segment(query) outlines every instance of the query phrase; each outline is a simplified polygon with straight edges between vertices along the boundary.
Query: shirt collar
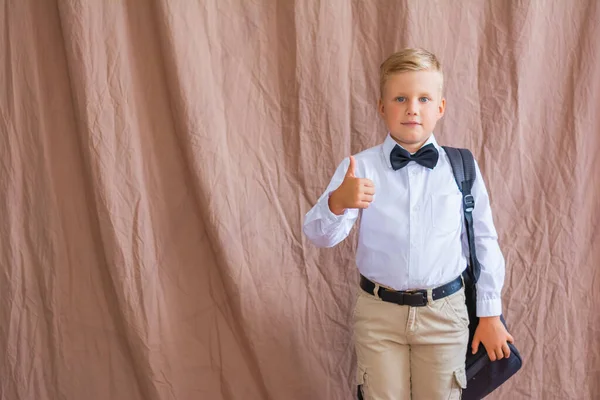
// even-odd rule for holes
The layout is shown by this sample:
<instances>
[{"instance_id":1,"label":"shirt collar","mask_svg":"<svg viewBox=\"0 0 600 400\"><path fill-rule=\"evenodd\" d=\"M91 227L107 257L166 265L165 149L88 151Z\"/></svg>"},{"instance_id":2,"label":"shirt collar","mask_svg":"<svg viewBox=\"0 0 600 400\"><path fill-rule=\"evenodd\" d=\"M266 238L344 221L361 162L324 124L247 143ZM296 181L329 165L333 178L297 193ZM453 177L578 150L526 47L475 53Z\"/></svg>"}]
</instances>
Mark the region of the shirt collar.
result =
<instances>
[{"instance_id":1,"label":"shirt collar","mask_svg":"<svg viewBox=\"0 0 600 400\"><path fill-rule=\"evenodd\" d=\"M403 148L402 146L395 141L389 132L384 141L382 147L383 156L385 160L387 166L391 168L390 154L394 147L397 145ZM438 153L441 149L436 140L433 133L432 133L427 141L422 145L424 146L428 144L433 144L438 151Z\"/></svg>"}]
</instances>

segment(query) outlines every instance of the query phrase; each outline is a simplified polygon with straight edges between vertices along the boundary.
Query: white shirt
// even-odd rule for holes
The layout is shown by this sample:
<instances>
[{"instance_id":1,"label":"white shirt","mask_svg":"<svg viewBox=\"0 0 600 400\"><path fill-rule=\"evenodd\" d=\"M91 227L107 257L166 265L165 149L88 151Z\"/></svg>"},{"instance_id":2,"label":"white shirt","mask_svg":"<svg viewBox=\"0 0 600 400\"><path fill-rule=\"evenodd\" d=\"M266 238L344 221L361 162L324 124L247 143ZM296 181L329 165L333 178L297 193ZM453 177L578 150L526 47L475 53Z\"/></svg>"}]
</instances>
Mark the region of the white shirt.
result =
<instances>
[{"instance_id":1,"label":"white shirt","mask_svg":"<svg viewBox=\"0 0 600 400\"><path fill-rule=\"evenodd\" d=\"M349 164L349 158L345 158L338 167L327 188L313 208L306 214L303 229L306 236L318 247L333 247L347 237L360 213L360 222L356 260L357 267L362 275L376 282L397 290L426 289L436 287L451 281L460 275L467 266L468 245L462 207L462 195L454 179L450 163L445 152L437 143L433 134L425 144L433 143L439 152L439 160L433 171L413 161L395 172L392 168L389 156L396 143L389 133L383 143L355 155L355 177L372 179L375 187L375 194L372 202L367 209L348 209L340 216L333 214L328 205L329 195L342 183ZM476 251L481 267L481 275L477 285L477 316L496 316L501 314L501 292L504 281L505 261L499 247L488 195L479 167L476 162L476 179L472 189L475 205L473 212Z\"/></svg>"}]
</instances>

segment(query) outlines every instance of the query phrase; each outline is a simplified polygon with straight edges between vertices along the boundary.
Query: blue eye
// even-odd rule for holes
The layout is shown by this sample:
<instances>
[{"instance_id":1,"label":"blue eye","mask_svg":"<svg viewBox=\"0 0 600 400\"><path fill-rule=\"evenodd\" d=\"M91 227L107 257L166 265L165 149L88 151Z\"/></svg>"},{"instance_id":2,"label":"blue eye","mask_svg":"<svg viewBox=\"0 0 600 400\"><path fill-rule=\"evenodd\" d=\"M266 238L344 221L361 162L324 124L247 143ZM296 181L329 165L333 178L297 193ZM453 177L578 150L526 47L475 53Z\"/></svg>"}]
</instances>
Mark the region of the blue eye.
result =
<instances>
[{"instance_id":1,"label":"blue eye","mask_svg":"<svg viewBox=\"0 0 600 400\"><path fill-rule=\"evenodd\" d=\"M399 96L401 97L397 97L395 100L398 102L403 102L407 99L405 97Z\"/></svg>"},{"instance_id":2,"label":"blue eye","mask_svg":"<svg viewBox=\"0 0 600 400\"><path fill-rule=\"evenodd\" d=\"M429 101L430 99L426 97L421 97L419 100L420 102L425 103Z\"/></svg>"}]
</instances>

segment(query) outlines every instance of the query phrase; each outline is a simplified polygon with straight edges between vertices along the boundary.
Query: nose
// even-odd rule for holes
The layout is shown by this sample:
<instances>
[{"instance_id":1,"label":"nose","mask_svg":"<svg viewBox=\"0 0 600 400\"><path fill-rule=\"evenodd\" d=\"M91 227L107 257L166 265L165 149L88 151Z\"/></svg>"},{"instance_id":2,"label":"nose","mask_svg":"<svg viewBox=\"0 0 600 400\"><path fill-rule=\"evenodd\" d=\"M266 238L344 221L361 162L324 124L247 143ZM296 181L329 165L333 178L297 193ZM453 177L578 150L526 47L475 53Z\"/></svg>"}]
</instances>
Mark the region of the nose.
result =
<instances>
[{"instance_id":1,"label":"nose","mask_svg":"<svg viewBox=\"0 0 600 400\"><path fill-rule=\"evenodd\" d=\"M416 116L418 113L418 102L415 100L410 100L407 105L406 114L409 115Z\"/></svg>"}]
</instances>

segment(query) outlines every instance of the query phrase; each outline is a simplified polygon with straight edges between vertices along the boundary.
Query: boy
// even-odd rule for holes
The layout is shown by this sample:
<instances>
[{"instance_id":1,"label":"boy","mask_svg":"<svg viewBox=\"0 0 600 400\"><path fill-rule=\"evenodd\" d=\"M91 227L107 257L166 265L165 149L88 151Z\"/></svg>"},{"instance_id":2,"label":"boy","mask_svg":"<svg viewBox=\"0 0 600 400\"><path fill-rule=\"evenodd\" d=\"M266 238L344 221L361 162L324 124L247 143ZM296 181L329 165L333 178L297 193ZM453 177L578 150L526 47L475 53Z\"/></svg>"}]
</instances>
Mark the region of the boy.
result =
<instances>
[{"instance_id":1,"label":"boy","mask_svg":"<svg viewBox=\"0 0 600 400\"><path fill-rule=\"evenodd\" d=\"M304 233L318 247L333 247L347 237L359 215L361 215L356 261L361 276L354 316L354 338L358 364L358 383L366 400L419 400L458 399L466 386L465 367L469 323L461 274L467 266L468 246L463 221L462 196L454 179L450 163L444 151L436 142L433 131L445 108L442 68L435 55L422 49L406 49L390 56L380 67L380 96L378 110L389 132L383 143L343 160L323 195L305 217ZM477 286L477 315L481 318L471 347L474 352L483 343L492 361L510 356L507 341L514 341L501 322L501 291L504 279L504 259L499 248L487 192L477 165L477 178L471 190L476 204L473 212L476 248L481 267L481 276Z\"/></svg>"}]
</instances>

